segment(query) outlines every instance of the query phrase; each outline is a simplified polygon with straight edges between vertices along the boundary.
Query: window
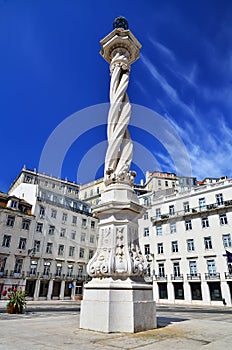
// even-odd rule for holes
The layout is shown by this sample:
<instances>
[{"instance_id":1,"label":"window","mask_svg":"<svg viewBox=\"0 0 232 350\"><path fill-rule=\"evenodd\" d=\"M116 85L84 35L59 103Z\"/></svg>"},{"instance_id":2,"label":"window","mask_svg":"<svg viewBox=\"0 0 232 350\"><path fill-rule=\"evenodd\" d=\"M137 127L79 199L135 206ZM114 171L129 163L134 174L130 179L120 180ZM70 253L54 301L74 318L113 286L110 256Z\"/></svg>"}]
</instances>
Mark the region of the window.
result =
<instances>
[{"instance_id":1,"label":"window","mask_svg":"<svg viewBox=\"0 0 232 350\"><path fill-rule=\"evenodd\" d=\"M194 251L195 249L194 244L194 240L192 239L188 239L187 242L187 250L190 251Z\"/></svg>"},{"instance_id":2,"label":"window","mask_svg":"<svg viewBox=\"0 0 232 350\"><path fill-rule=\"evenodd\" d=\"M72 188L70 187L68 187L68 193L71 193L72 192Z\"/></svg>"},{"instance_id":3,"label":"window","mask_svg":"<svg viewBox=\"0 0 232 350\"><path fill-rule=\"evenodd\" d=\"M148 220L148 212L145 212L144 215L144 220Z\"/></svg>"},{"instance_id":4,"label":"window","mask_svg":"<svg viewBox=\"0 0 232 350\"><path fill-rule=\"evenodd\" d=\"M200 198L199 201L199 207L200 211L205 210L206 210L206 207L205 198Z\"/></svg>"},{"instance_id":5,"label":"window","mask_svg":"<svg viewBox=\"0 0 232 350\"><path fill-rule=\"evenodd\" d=\"M40 232L41 233L43 228L43 224L41 223L37 223L36 226L36 232Z\"/></svg>"},{"instance_id":6,"label":"window","mask_svg":"<svg viewBox=\"0 0 232 350\"><path fill-rule=\"evenodd\" d=\"M211 300L217 300L221 301L222 299L221 289L220 282L212 282L208 284L209 286L210 296Z\"/></svg>"},{"instance_id":7,"label":"window","mask_svg":"<svg viewBox=\"0 0 232 350\"><path fill-rule=\"evenodd\" d=\"M18 201L15 200L11 200L11 206L10 204L11 208L17 209L18 207Z\"/></svg>"},{"instance_id":8,"label":"window","mask_svg":"<svg viewBox=\"0 0 232 350\"><path fill-rule=\"evenodd\" d=\"M58 263L57 262L56 269L56 274L55 272L56 277L61 277L62 268L62 264Z\"/></svg>"},{"instance_id":9,"label":"window","mask_svg":"<svg viewBox=\"0 0 232 350\"><path fill-rule=\"evenodd\" d=\"M4 247L8 247L9 248L10 247L11 237L10 235L5 234L3 238L2 246Z\"/></svg>"},{"instance_id":10,"label":"window","mask_svg":"<svg viewBox=\"0 0 232 350\"><path fill-rule=\"evenodd\" d=\"M172 251L173 253L178 252L178 242L176 241L172 241L174 242L171 242L172 247Z\"/></svg>"},{"instance_id":11,"label":"window","mask_svg":"<svg viewBox=\"0 0 232 350\"><path fill-rule=\"evenodd\" d=\"M78 273L78 277L81 277L82 279L83 275L83 267L81 264L79 267Z\"/></svg>"},{"instance_id":12,"label":"window","mask_svg":"<svg viewBox=\"0 0 232 350\"><path fill-rule=\"evenodd\" d=\"M94 255L94 251L93 250L89 250L89 258L90 260L93 256Z\"/></svg>"},{"instance_id":13,"label":"window","mask_svg":"<svg viewBox=\"0 0 232 350\"><path fill-rule=\"evenodd\" d=\"M54 189L56 187L55 183L52 183L52 188Z\"/></svg>"},{"instance_id":14,"label":"window","mask_svg":"<svg viewBox=\"0 0 232 350\"><path fill-rule=\"evenodd\" d=\"M87 225L87 220L86 219L82 219L82 227L86 227Z\"/></svg>"},{"instance_id":15,"label":"window","mask_svg":"<svg viewBox=\"0 0 232 350\"><path fill-rule=\"evenodd\" d=\"M94 229L95 227L95 221L91 221L91 229Z\"/></svg>"},{"instance_id":16,"label":"window","mask_svg":"<svg viewBox=\"0 0 232 350\"><path fill-rule=\"evenodd\" d=\"M172 233L176 233L176 223L172 223L171 225L170 223L170 232Z\"/></svg>"},{"instance_id":17,"label":"window","mask_svg":"<svg viewBox=\"0 0 232 350\"><path fill-rule=\"evenodd\" d=\"M57 214L57 210L52 209L51 212L51 216L52 218L56 218Z\"/></svg>"},{"instance_id":18,"label":"window","mask_svg":"<svg viewBox=\"0 0 232 350\"><path fill-rule=\"evenodd\" d=\"M74 246L70 246L69 249L69 256L72 256L70 257L74 256L75 247Z\"/></svg>"},{"instance_id":19,"label":"window","mask_svg":"<svg viewBox=\"0 0 232 350\"><path fill-rule=\"evenodd\" d=\"M30 220L27 220L23 219L22 222L22 229L27 230L29 230L30 224Z\"/></svg>"},{"instance_id":20,"label":"window","mask_svg":"<svg viewBox=\"0 0 232 350\"><path fill-rule=\"evenodd\" d=\"M64 245L62 245L60 244L58 248L58 255L63 255L64 251Z\"/></svg>"},{"instance_id":21,"label":"window","mask_svg":"<svg viewBox=\"0 0 232 350\"><path fill-rule=\"evenodd\" d=\"M26 250L24 249L26 249L26 245L27 239L25 238L20 237L19 242L18 249Z\"/></svg>"},{"instance_id":22,"label":"window","mask_svg":"<svg viewBox=\"0 0 232 350\"><path fill-rule=\"evenodd\" d=\"M205 250L206 249L212 249L212 241L210 236L208 237L204 237Z\"/></svg>"},{"instance_id":23,"label":"window","mask_svg":"<svg viewBox=\"0 0 232 350\"><path fill-rule=\"evenodd\" d=\"M163 252L163 243L158 243L157 246L157 254L163 254L164 250Z\"/></svg>"},{"instance_id":24,"label":"window","mask_svg":"<svg viewBox=\"0 0 232 350\"><path fill-rule=\"evenodd\" d=\"M98 195L100 192L100 191L99 187L97 187L96 192Z\"/></svg>"},{"instance_id":25,"label":"window","mask_svg":"<svg viewBox=\"0 0 232 350\"><path fill-rule=\"evenodd\" d=\"M144 247L144 253L145 255L149 255L150 253L150 244L145 244Z\"/></svg>"},{"instance_id":26,"label":"window","mask_svg":"<svg viewBox=\"0 0 232 350\"><path fill-rule=\"evenodd\" d=\"M158 269L159 277L165 277L165 272L164 263L159 263L158 265Z\"/></svg>"},{"instance_id":27,"label":"window","mask_svg":"<svg viewBox=\"0 0 232 350\"><path fill-rule=\"evenodd\" d=\"M72 277L73 271L73 265L68 265L67 272L67 277Z\"/></svg>"},{"instance_id":28,"label":"window","mask_svg":"<svg viewBox=\"0 0 232 350\"><path fill-rule=\"evenodd\" d=\"M48 234L53 235L55 231L55 226L49 225L49 229Z\"/></svg>"},{"instance_id":29,"label":"window","mask_svg":"<svg viewBox=\"0 0 232 350\"><path fill-rule=\"evenodd\" d=\"M191 275L192 275L196 276L197 274L197 265L196 261L189 261L190 276Z\"/></svg>"},{"instance_id":30,"label":"window","mask_svg":"<svg viewBox=\"0 0 232 350\"><path fill-rule=\"evenodd\" d=\"M48 187L48 181L45 181L44 183L45 187Z\"/></svg>"},{"instance_id":31,"label":"window","mask_svg":"<svg viewBox=\"0 0 232 350\"><path fill-rule=\"evenodd\" d=\"M40 209L39 214L40 218L44 218L45 214L45 208L42 206L40 206Z\"/></svg>"},{"instance_id":32,"label":"window","mask_svg":"<svg viewBox=\"0 0 232 350\"><path fill-rule=\"evenodd\" d=\"M174 262L173 265L173 272L175 277L181 276L180 275L180 269L179 262Z\"/></svg>"},{"instance_id":33,"label":"window","mask_svg":"<svg viewBox=\"0 0 232 350\"><path fill-rule=\"evenodd\" d=\"M231 247L231 235L229 234L225 234L221 237L223 237L223 243L224 247Z\"/></svg>"},{"instance_id":34,"label":"window","mask_svg":"<svg viewBox=\"0 0 232 350\"><path fill-rule=\"evenodd\" d=\"M58 202L58 197L55 195L53 195L53 202L56 203Z\"/></svg>"},{"instance_id":35,"label":"window","mask_svg":"<svg viewBox=\"0 0 232 350\"><path fill-rule=\"evenodd\" d=\"M190 211L189 202L185 202L183 203L184 211L185 213L189 213Z\"/></svg>"},{"instance_id":36,"label":"window","mask_svg":"<svg viewBox=\"0 0 232 350\"><path fill-rule=\"evenodd\" d=\"M209 222L208 217L203 217L202 220L202 228L206 228L209 227Z\"/></svg>"},{"instance_id":37,"label":"window","mask_svg":"<svg viewBox=\"0 0 232 350\"><path fill-rule=\"evenodd\" d=\"M62 217L62 221L64 224L67 220L67 214L65 213L63 213Z\"/></svg>"},{"instance_id":38,"label":"window","mask_svg":"<svg viewBox=\"0 0 232 350\"><path fill-rule=\"evenodd\" d=\"M37 267L37 261L31 261L30 270L30 274L31 276L35 276L36 275Z\"/></svg>"},{"instance_id":39,"label":"window","mask_svg":"<svg viewBox=\"0 0 232 350\"><path fill-rule=\"evenodd\" d=\"M44 276L48 276L50 272L50 262L45 262L44 265L44 269L43 274Z\"/></svg>"},{"instance_id":40,"label":"window","mask_svg":"<svg viewBox=\"0 0 232 350\"><path fill-rule=\"evenodd\" d=\"M73 208L77 210L78 209L79 209L78 203L74 201L73 204Z\"/></svg>"},{"instance_id":41,"label":"window","mask_svg":"<svg viewBox=\"0 0 232 350\"><path fill-rule=\"evenodd\" d=\"M175 213L174 205L170 205L169 208L169 213L170 215L174 215Z\"/></svg>"},{"instance_id":42,"label":"window","mask_svg":"<svg viewBox=\"0 0 232 350\"><path fill-rule=\"evenodd\" d=\"M41 244L39 240L35 240L34 243L34 252L39 252L40 250L40 244Z\"/></svg>"},{"instance_id":43,"label":"window","mask_svg":"<svg viewBox=\"0 0 232 350\"><path fill-rule=\"evenodd\" d=\"M75 240L76 236L76 231L71 231L71 239Z\"/></svg>"},{"instance_id":44,"label":"window","mask_svg":"<svg viewBox=\"0 0 232 350\"><path fill-rule=\"evenodd\" d=\"M90 192L90 196L93 196L93 189L91 189Z\"/></svg>"},{"instance_id":45,"label":"window","mask_svg":"<svg viewBox=\"0 0 232 350\"><path fill-rule=\"evenodd\" d=\"M165 186L168 187L168 182L169 181L165 180Z\"/></svg>"},{"instance_id":46,"label":"window","mask_svg":"<svg viewBox=\"0 0 232 350\"><path fill-rule=\"evenodd\" d=\"M84 252L85 254L84 248L80 248L79 257L80 258L84 258Z\"/></svg>"},{"instance_id":47,"label":"window","mask_svg":"<svg viewBox=\"0 0 232 350\"><path fill-rule=\"evenodd\" d=\"M26 178L25 182L30 183L32 182L32 177L28 176L26 176Z\"/></svg>"},{"instance_id":48,"label":"window","mask_svg":"<svg viewBox=\"0 0 232 350\"><path fill-rule=\"evenodd\" d=\"M228 224L228 222L226 214L222 214L219 216L220 222L220 224L223 225Z\"/></svg>"},{"instance_id":49,"label":"window","mask_svg":"<svg viewBox=\"0 0 232 350\"><path fill-rule=\"evenodd\" d=\"M161 216L161 210L162 209L158 208L156 210L156 218L160 218Z\"/></svg>"},{"instance_id":50,"label":"window","mask_svg":"<svg viewBox=\"0 0 232 350\"><path fill-rule=\"evenodd\" d=\"M158 235L162 235L162 226L156 226L156 234Z\"/></svg>"},{"instance_id":51,"label":"window","mask_svg":"<svg viewBox=\"0 0 232 350\"><path fill-rule=\"evenodd\" d=\"M192 224L191 220L186 220L185 223L185 229L188 230L192 230Z\"/></svg>"},{"instance_id":52,"label":"window","mask_svg":"<svg viewBox=\"0 0 232 350\"><path fill-rule=\"evenodd\" d=\"M46 251L46 253L51 254L52 254L52 251L53 243L49 242L47 242Z\"/></svg>"},{"instance_id":53,"label":"window","mask_svg":"<svg viewBox=\"0 0 232 350\"><path fill-rule=\"evenodd\" d=\"M77 216L73 216L72 219L72 224L76 225L77 221Z\"/></svg>"},{"instance_id":54,"label":"window","mask_svg":"<svg viewBox=\"0 0 232 350\"><path fill-rule=\"evenodd\" d=\"M12 227L14 226L15 218L14 216L8 216L6 225Z\"/></svg>"},{"instance_id":55,"label":"window","mask_svg":"<svg viewBox=\"0 0 232 350\"><path fill-rule=\"evenodd\" d=\"M207 265L208 273L211 275L215 275L216 273L216 269L215 260L207 260Z\"/></svg>"},{"instance_id":56,"label":"window","mask_svg":"<svg viewBox=\"0 0 232 350\"><path fill-rule=\"evenodd\" d=\"M161 186L161 180L159 178L158 182L158 186Z\"/></svg>"},{"instance_id":57,"label":"window","mask_svg":"<svg viewBox=\"0 0 232 350\"><path fill-rule=\"evenodd\" d=\"M18 273L20 274L22 269L23 261L23 259L21 258L16 258L15 263L14 269L14 273Z\"/></svg>"},{"instance_id":58,"label":"window","mask_svg":"<svg viewBox=\"0 0 232 350\"><path fill-rule=\"evenodd\" d=\"M145 228L144 229L144 237L148 237L149 235L149 228L147 227Z\"/></svg>"},{"instance_id":59,"label":"window","mask_svg":"<svg viewBox=\"0 0 232 350\"><path fill-rule=\"evenodd\" d=\"M65 237L66 231L66 229L65 228L61 228L60 235L60 237Z\"/></svg>"},{"instance_id":60,"label":"window","mask_svg":"<svg viewBox=\"0 0 232 350\"><path fill-rule=\"evenodd\" d=\"M86 237L85 233L81 233L81 242L84 242L86 238Z\"/></svg>"},{"instance_id":61,"label":"window","mask_svg":"<svg viewBox=\"0 0 232 350\"><path fill-rule=\"evenodd\" d=\"M222 206L224 202L223 199L223 194L221 193L217 194L216 195L216 203L220 206L221 204Z\"/></svg>"},{"instance_id":62,"label":"window","mask_svg":"<svg viewBox=\"0 0 232 350\"><path fill-rule=\"evenodd\" d=\"M90 243L94 243L94 235L90 235Z\"/></svg>"}]
</instances>

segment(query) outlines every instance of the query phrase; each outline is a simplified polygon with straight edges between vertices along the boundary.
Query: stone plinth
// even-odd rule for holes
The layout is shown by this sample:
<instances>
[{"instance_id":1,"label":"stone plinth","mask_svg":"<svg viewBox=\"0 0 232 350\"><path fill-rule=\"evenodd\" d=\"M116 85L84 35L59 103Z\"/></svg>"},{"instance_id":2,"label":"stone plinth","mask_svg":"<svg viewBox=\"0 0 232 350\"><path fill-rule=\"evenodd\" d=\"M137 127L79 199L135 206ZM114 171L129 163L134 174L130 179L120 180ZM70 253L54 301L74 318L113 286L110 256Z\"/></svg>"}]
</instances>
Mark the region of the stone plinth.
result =
<instances>
[{"instance_id":1,"label":"stone plinth","mask_svg":"<svg viewBox=\"0 0 232 350\"><path fill-rule=\"evenodd\" d=\"M85 285L83 299L81 306L80 328L104 332L136 332L156 328L156 315L155 304L153 297L152 285L147 284L144 280L144 276L147 270L147 262L140 249L138 238L138 219L144 212L144 208L139 205L137 197L132 188L127 184L118 183L108 186L102 195L101 202L94 210L95 215L100 219L99 224L99 238L97 251L89 263L87 270L89 274L94 279Z\"/></svg>"},{"instance_id":2,"label":"stone plinth","mask_svg":"<svg viewBox=\"0 0 232 350\"><path fill-rule=\"evenodd\" d=\"M155 302L153 301L152 286L147 284L142 280L137 280L129 278L121 279L109 278L95 278L85 286L84 293L84 298L81 304L81 311L80 328L109 333L112 332L127 332L132 333L152 329L157 327Z\"/></svg>"}]
</instances>

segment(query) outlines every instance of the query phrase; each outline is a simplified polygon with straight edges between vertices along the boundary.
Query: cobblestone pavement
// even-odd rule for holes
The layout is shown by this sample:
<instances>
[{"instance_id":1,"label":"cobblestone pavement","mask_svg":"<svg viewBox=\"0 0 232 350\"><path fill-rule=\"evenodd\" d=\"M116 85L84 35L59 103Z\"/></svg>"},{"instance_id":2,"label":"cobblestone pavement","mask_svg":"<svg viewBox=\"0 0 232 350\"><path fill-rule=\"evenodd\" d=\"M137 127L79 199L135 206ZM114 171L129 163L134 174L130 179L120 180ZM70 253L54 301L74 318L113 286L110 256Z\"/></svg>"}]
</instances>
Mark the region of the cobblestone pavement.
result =
<instances>
[{"instance_id":1,"label":"cobblestone pavement","mask_svg":"<svg viewBox=\"0 0 232 350\"><path fill-rule=\"evenodd\" d=\"M5 311L5 306L0 301L0 350L13 350L42 349L82 350L95 349L123 349L127 350L131 349L141 349L148 350L152 349L161 350L172 346L172 350L193 350L197 349L208 350L217 350L223 348L228 349L232 343L232 308L188 307L168 305L157 305L157 315L159 328L149 331L132 334L117 333L113 334L107 334L83 330L79 329L79 311L80 307L79 303L70 301L71 302L32 302L28 303L26 314L18 315L8 315Z\"/></svg>"}]
</instances>

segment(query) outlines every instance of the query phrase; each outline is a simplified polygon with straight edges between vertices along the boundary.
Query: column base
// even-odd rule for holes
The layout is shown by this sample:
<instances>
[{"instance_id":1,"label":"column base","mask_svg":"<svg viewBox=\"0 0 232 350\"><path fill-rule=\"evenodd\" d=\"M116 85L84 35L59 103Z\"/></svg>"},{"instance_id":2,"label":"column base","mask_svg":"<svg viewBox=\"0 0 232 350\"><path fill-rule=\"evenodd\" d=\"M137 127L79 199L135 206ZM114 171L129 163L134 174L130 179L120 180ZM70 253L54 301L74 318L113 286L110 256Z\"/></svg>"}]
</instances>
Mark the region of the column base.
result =
<instances>
[{"instance_id":1,"label":"column base","mask_svg":"<svg viewBox=\"0 0 232 350\"><path fill-rule=\"evenodd\" d=\"M156 313L156 307L153 298L152 286L147 284L142 280L135 280L130 278L120 279L116 279L109 277L111 278L95 278L90 282L85 285L83 298L81 305L80 328L96 331L109 333L114 332L127 332L132 333L157 328Z\"/></svg>"}]
</instances>

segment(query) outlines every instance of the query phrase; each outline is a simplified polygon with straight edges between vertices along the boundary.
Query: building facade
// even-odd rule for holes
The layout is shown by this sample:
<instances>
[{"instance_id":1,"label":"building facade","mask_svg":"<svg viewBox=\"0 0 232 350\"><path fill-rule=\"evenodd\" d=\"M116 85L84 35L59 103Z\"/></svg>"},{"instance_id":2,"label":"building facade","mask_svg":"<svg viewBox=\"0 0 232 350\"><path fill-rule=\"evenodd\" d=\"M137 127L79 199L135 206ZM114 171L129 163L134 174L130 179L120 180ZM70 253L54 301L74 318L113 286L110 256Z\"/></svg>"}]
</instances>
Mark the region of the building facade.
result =
<instances>
[{"instance_id":1,"label":"building facade","mask_svg":"<svg viewBox=\"0 0 232 350\"><path fill-rule=\"evenodd\" d=\"M150 264L150 276L146 279L153 282L155 300L159 302L178 303L231 305L232 293L232 264L227 262L226 250L232 252L231 238L232 228L232 179L225 179L214 183L210 183L182 192L175 192L171 194L161 193L150 193L140 197L140 202L147 207L147 211L139 222L140 238L140 244Z\"/></svg>"},{"instance_id":2,"label":"building facade","mask_svg":"<svg viewBox=\"0 0 232 350\"><path fill-rule=\"evenodd\" d=\"M12 286L17 286L24 287L25 283L21 280L24 273L24 267L29 263L29 259L26 248L30 244L31 236L31 232L33 232L35 223L35 218L32 214L32 206L24 200L20 199L13 195L10 195L0 192L0 296L4 289L6 289Z\"/></svg>"},{"instance_id":3,"label":"building facade","mask_svg":"<svg viewBox=\"0 0 232 350\"><path fill-rule=\"evenodd\" d=\"M87 281L86 265L95 252L97 241L97 220L92 217L90 204L84 202L79 199L79 186L66 180L62 180L49 176L25 169L23 169L9 190L10 196L14 196L30 203L31 211L33 215L33 223L28 231L28 237L22 249L22 266L17 275L20 280L8 280L7 283L15 284L19 285L26 290L28 297L35 299L61 299L74 297L76 295L82 294L83 283ZM11 245L9 253L11 254L12 266L16 247ZM15 236L19 237L19 232L15 226ZM6 232L3 222L3 227L1 231ZM1 254L4 249L2 240ZM15 277L14 274L10 277Z\"/></svg>"}]
</instances>

